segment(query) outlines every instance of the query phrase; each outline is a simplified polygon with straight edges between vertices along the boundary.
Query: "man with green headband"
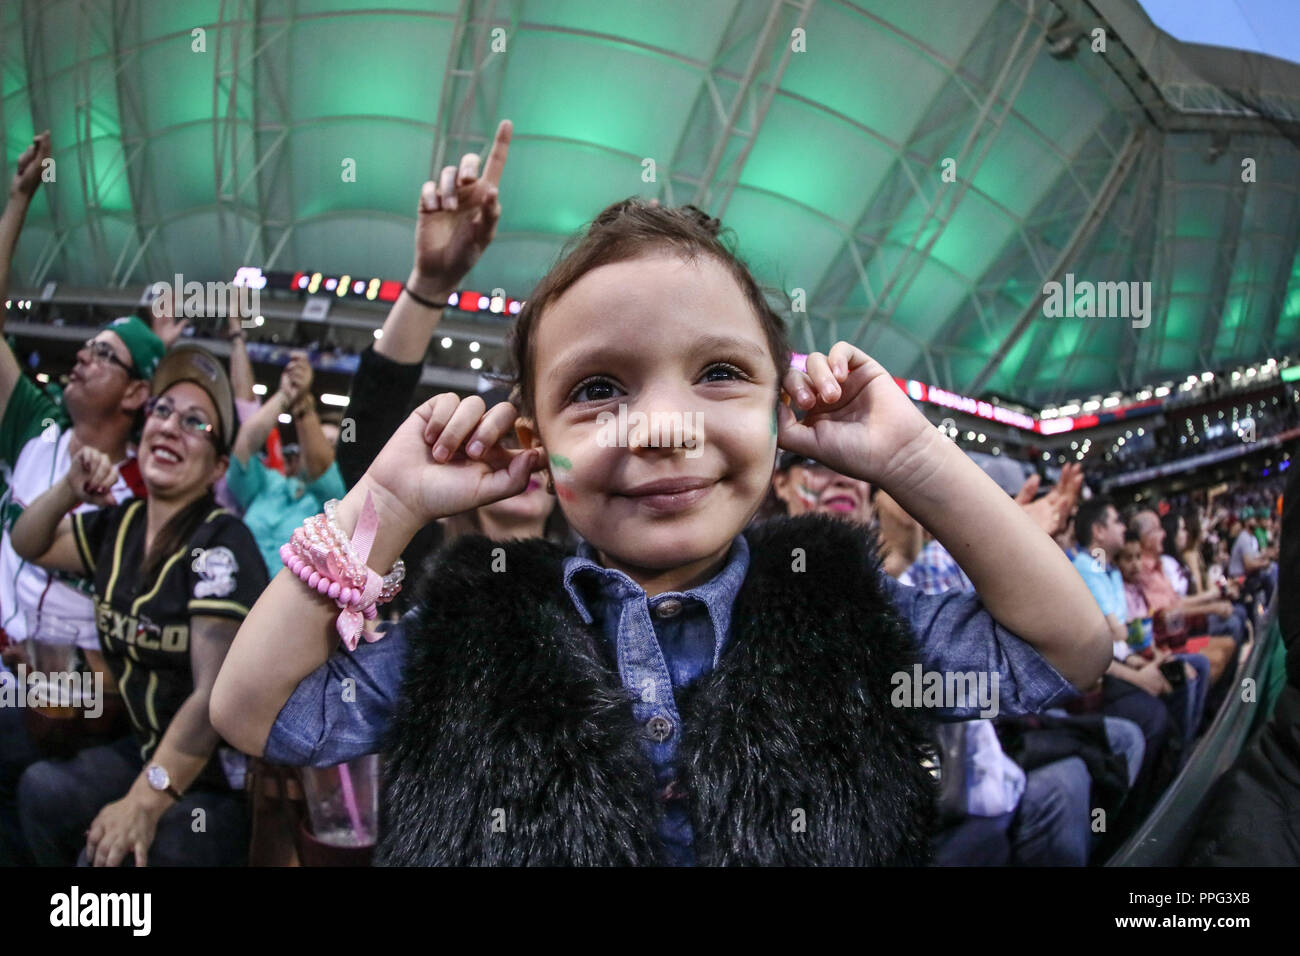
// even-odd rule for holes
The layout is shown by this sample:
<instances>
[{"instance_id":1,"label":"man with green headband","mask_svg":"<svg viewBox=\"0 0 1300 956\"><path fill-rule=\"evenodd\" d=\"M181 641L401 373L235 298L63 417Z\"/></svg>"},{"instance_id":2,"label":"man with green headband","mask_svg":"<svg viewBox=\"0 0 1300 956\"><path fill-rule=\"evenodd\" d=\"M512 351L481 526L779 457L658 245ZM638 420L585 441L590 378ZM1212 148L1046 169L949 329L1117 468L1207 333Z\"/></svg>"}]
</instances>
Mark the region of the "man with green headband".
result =
<instances>
[{"instance_id":1,"label":"man with green headband","mask_svg":"<svg viewBox=\"0 0 1300 956\"><path fill-rule=\"evenodd\" d=\"M91 668L107 674L100 652L89 585L21 561L11 547L9 530L25 506L62 478L80 447L93 446L118 464L120 476L111 493L118 502L143 493L138 467L127 451L137 415L150 394L149 380L164 352L163 342L137 317L114 319L81 346L59 401L24 374L9 345L0 338L0 628L13 646L34 638L81 647ZM25 215L41 179L43 159L51 153L46 132L20 157L0 223L0 302L6 297L10 264ZM23 766L38 756L26 738L19 709L0 707L0 817ZM0 825L0 865L22 862L21 840ZM11 663L29 655L10 647L4 658Z\"/></svg>"}]
</instances>

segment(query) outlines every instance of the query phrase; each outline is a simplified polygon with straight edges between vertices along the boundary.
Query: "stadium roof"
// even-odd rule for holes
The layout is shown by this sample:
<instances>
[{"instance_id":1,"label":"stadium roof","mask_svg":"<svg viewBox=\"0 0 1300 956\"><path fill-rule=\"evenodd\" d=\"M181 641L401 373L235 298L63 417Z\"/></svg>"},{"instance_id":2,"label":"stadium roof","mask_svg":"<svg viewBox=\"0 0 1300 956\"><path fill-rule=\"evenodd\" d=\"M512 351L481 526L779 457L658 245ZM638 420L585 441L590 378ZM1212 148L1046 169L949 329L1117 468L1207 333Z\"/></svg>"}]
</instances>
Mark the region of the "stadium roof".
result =
<instances>
[{"instance_id":1,"label":"stadium roof","mask_svg":"<svg viewBox=\"0 0 1300 956\"><path fill-rule=\"evenodd\" d=\"M1 120L7 171L36 130L52 128L58 177L38 194L16 262L14 282L34 288L49 280L109 288L136 288L161 278L227 279L242 265L402 278L409 268L414 207L421 181L465 151L483 148L500 116L515 120L500 233L466 284L525 298L570 235L607 203L634 193L703 206L731 227L760 278L786 294L803 289L807 311L789 313L800 350L851 338L896 373L970 394L997 393L1031 404L1137 386L1296 349L1300 330L1300 65L1260 54L1182 43L1156 28L1136 0L773 0L658 0L381 0L373 4L294 0L173 0L167 3L29 0L0 6ZM1047 318L1043 306L1045 282L1152 282L1147 326L1122 318ZM343 181L346 160L355 160L356 182Z\"/></svg>"}]
</instances>

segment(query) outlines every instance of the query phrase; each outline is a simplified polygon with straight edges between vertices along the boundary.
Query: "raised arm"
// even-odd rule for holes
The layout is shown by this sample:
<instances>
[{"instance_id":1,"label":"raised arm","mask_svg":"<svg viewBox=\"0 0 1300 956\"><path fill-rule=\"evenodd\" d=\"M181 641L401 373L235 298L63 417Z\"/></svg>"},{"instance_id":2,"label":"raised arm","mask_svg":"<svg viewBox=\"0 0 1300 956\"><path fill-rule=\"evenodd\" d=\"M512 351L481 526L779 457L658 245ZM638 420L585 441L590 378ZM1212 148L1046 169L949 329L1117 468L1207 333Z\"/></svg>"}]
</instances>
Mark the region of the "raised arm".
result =
<instances>
[{"instance_id":1,"label":"raised arm","mask_svg":"<svg viewBox=\"0 0 1300 956\"><path fill-rule=\"evenodd\" d=\"M501 120L480 179L480 155L471 153L462 155L459 166L445 166L437 183L425 182L418 206L414 263L406 285L422 299L442 303L475 264L494 237L500 215L499 186L507 158L513 127L509 120ZM442 316L442 309L433 309L403 292L396 301L384 323L382 337L374 347L377 353L402 364L422 362L433 334Z\"/></svg>"},{"instance_id":2,"label":"raised arm","mask_svg":"<svg viewBox=\"0 0 1300 956\"><path fill-rule=\"evenodd\" d=\"M789 370L784 388L807 414L800 423L788 407L778 406L779 446L820 460L843 473L877 483L936 537L969 576L988 612L1004 627L1036 649L1062 676L1081 689L1092 686L1109 664L1112 654L1111 630L1089 590L1055 542L956 445L939 434L880 365L856 347L840 341L826 354L812 353L807 360L807 371Z\"/></svg>"},{"instance_id":3,"label":"raised arm","mask_svg":"<svg viewBox=\"0 0 1300 956\"><path fill-rule=\"evenodd\" d=\"M106 454L84 445L78 452L63 480L57 481L26 508L11 528L11 543L19 557L48 569L85 575L87 571L74 541L72 521L67 512L83 501L107 507L116 503L110 492L118 477L117 470Z\"/></svg>"},{"instance_id":4,"label":"raised arm","mask_svg":"<svg viewBox=\"0 0 1300 956\"><path fill-rule=\"evenodd\" d=\"M443 303L490 244L500 217L499 186L513 129L509 121L500 122L483 174L479 179L479 155L465 154L457 167L444 167L438 182L425 182L418 205L413 266L406 287L427 302ZM396 300L384 322L381 338L361 355L360 366L351 383L347 414L355 423L355 440L340 445L336 450L340 472L347 487L355 484L405 418L417 386L425 354L444 310L428 306L404 292Z\"/></svg>"},{"instance_id":5,"label":"raised arm","mask_svg":"<svg viewBox=\"0 0 1300 956\"><path fill-rule=\"evenodd\" d=\"M462 401L453 393L440 394L419 407L403 423L362 478L342 500L336 512L340 528L351 536L368 494L379 518L367 565L385 574L415 533L428 522L517 494L526 487L530 473L544 464L539 451L500 448L499 439L514 426L515 410L506 402L485 413L483 400L475 395ZM214 687L211 708L212 724L232 745L259 756L281 709L299 683L327 660L339 643L336 604L307 587L287 568L282 568L262 594L241 627ZM444 464L436 464L431 453L435 442L447 444L454 456ZM471 460L458 450L477 439L487 450Z\"/></svg>"},{"instance_id":6,"label":"raised arm","mask_svg":"<svg viewBox=\"0 0 1300 956\"><path fill-rule=\"evenodd\" d=\"M44 161L50 156L50 133L46 131L37 136L19 158L15 174L11 182L6 205L0 217L0 303L8 298L12 260L20 233L33 197L40 184ZM21 370L7 343L0 336L0 420L2 419L10 396L21 375ZM2 336L7 317L7 310L0 309L0 335Z\"/></svg>"},{"instance_id":7,"label":"raised arm","mask_svg":"<svg viewBox=\"0 0 1300 956\"><path fill-rule=\"evenodd\" d=\"M227 338L230 343L230 377L234 399L238 401L256 401L256 396L253 390L254 375L246 344L247 336L237 312L227 317Z\"/></svg>"},{"instance_id":8,"label":"raised arm","mask_svg":"<svg viewBox=\"0 0 1300 956\"><path fill-rule=\"evenodd\" d=\"M282 372L279 390L267 399L253 416L241 424L231 451L242 467L247 467L250 459L258 453L277 424L280 413L288 413L302 393L301 378L292 371L296 359L290 359L290 365Z\"/></svg>"},{"instance_id":9,"label":"raised arm","mask_svg":"<svg viewBox=\"0 0 1300 956\"><path fill-rule=\"evenodd\" d=\"M314 482L335 462L335 448L324 433L314 397L310 392L305 391L295 404L293 414L302 456L307 483Z\"/></svg>"}]
</instances>

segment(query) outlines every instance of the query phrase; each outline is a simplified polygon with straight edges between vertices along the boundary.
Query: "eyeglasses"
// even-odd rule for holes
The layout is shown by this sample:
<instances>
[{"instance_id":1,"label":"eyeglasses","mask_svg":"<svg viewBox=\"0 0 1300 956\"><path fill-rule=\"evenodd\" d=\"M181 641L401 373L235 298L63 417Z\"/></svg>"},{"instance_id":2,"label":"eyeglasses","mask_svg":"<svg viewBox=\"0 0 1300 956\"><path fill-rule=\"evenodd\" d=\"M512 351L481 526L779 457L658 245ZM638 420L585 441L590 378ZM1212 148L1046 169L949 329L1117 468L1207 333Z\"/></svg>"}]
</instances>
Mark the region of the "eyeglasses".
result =
<instances>
[{"instance_id":1,"label":"eyeglasses","mask_svg":"<svg viewBox=\"0 0 1300 956\"><path fill-rule=\"evenodd\" d=\"M93 360L101 364L115 364L120 367L132 378L137 378L134 368L119 359L109 343L102 340L91 339L86 341L83 346L91 355Z\"/></svg>"},{"instance_id":2,"label":"eyeglasses","mask_svg":"<svg viewBox=\"0 0 1300 956\"><path fill-rule=\"evenodd\" d=\"M153 397L148 400L145 406L146 415L165 421L174 413L178 414L180 426L185 430L197 437L207 437L215 441L215 427L201 415L194 411L179 413L173 404L165 398Z\"/></svg>"}]
</instances>

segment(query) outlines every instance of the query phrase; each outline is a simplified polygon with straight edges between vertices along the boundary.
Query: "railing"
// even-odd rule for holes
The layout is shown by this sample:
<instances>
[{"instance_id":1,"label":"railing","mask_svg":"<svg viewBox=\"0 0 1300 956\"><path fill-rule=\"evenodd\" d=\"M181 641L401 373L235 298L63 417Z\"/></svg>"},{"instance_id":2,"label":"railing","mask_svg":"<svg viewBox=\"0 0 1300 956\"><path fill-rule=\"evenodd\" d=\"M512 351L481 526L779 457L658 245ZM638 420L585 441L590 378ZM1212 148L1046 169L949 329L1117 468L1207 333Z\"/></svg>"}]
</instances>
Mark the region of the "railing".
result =
<instances>
[{"instance_id":1,"label":"railing","mask_svg":"<svg viewBox=\"0 0 1300 956\"><path fill-rule=\"evenodd\" d=\"M1271 685L1278 663L1275 652L1282 640L1277 618L1275 597L1254 641L1242 649L1243 658L1239 663L1235 689L1230 693L1183 768L1161 797L1146 819L1107 862L1106 866L1176 866L1180 864L1199 822L1201 810L1216 780L1231 767L1248 742L1268 720L1276 700ZM1254 681L1255 697L1251 702L1244 701L1241 685L1248 678Z\"/></svg>"}]
</instances>

